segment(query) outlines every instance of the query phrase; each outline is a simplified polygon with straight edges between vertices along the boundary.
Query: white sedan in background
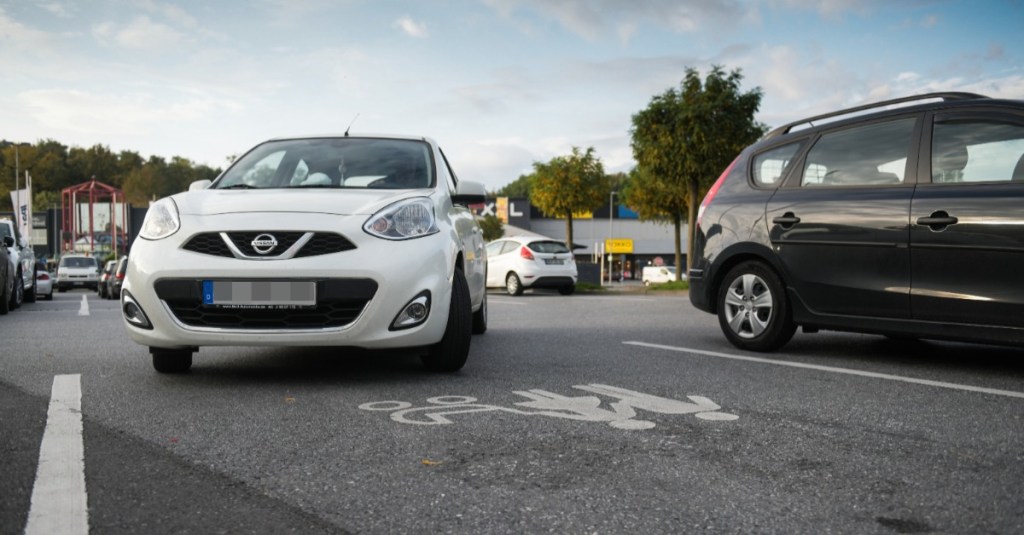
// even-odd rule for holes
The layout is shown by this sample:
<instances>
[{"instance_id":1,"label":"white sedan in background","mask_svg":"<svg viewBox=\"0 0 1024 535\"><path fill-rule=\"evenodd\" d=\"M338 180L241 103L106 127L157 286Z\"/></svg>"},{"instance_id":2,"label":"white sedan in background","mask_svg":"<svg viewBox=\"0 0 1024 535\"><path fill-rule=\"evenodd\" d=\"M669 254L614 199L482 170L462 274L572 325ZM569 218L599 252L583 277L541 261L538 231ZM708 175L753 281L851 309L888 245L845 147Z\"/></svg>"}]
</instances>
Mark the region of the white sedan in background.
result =
<instances>
[{"instance_id":1,"label":"white sedan in background","mask_svg":"<svg viewBox=\"0 0 1024 535\"><path fill-rule=\"evenodd\" d=\"M149 347L155 370L167 373L186 372L200 346L333 346L375 348L424 348L423 361L428 370L458 371L468 359L471 333L483 333L487 326L485 280L486 260L482 232L467 205L484 202L483 186L458 180L435 141L421 137L345 135L276 139L257 145L213 181L194 182L189 191L162 199L151 205L131 252L121 294L124 324L132 340Z\"/></svg>"},{"instance_id":2,"label":"white sedan in background","mask_svg":"<svg viewBox=\"0 0 1024 535\"><path fill-rule=\"evenodd\" d=\"M578 275L577 267L572 253L564 243L542 236L513 236L492 241L487 246L487 287L504 288L509 295L521 295L525 289L536 288L544 288L557 289L560 294L567 295L574 293Z\"/></svg>"}]
</instances>

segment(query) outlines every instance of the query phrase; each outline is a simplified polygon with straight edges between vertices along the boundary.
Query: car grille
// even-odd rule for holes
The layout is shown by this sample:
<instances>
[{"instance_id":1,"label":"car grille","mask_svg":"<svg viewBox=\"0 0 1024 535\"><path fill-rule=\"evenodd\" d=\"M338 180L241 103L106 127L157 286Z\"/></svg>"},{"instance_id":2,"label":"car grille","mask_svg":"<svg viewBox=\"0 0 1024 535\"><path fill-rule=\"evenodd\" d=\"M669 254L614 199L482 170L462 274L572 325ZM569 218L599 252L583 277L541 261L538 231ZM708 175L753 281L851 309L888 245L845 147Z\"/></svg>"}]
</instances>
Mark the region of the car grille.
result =
<instances>
[{"instance_id":1,"label":"car grille","mask_svg":"<svg viewBox=\"0 0 1024 535\"><path fill-rule=\"evenodd\" d=\"M202 304L202 280L162 279L154 285L158 296L168 307L177 320L188 326L195 327L252 330L291 330L337 328L348 325L358 317L377 291L377 283L370 279L334 279L317 281L317 303L315 307L279 309L275 308L225 308Z\"/></svg>"},{"instance_id":2,"label":"car grille","mask_svg":"<svg viewBox=\"0 0 1024 535\"><path fill-rule=\"evenodd\" d=\"M198 234L190 238L182 248L197 253L231 258L235 256L225 241L225 237L246 257L264 259L282 259L314 256L340 252L355 249L356 246L340 234L330 233L312 233L312 237L293 255L283 256L286 251L307 234L306 232L280 231L262 231L260 232L211 232ZM252 243L257 237L264 234L272 234L278 243L271 256L260 254L253 248Z\"/></svg>"}]
</instances>

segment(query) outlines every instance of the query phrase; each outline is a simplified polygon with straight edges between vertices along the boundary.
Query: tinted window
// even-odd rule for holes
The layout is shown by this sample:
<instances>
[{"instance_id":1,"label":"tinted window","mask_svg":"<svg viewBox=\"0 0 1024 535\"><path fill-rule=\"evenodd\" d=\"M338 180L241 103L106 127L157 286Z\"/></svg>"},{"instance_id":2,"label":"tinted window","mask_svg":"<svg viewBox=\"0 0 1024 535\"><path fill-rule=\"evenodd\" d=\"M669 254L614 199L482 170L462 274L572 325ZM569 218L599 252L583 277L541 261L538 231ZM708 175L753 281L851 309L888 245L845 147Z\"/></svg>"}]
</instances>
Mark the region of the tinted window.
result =
<instances>
[{"instance_id":1,"label":"tinted window","mask_svg":"<svg viewBox=\"0 0 1024 535\"><path fill-rule=\"evenodd\" d=\"M992 121L977 120L973 121L958 121L936 122L933 128L932 153L932 180L936 183L991 182L1024 181L1024 125Z\"/></svg>"},{"instance_id":2,"label":"tinted window","mask_svg":"<svg viewBox=\"0 0 1024 535\"><path fill-rule=\"evenodd\" d=\"M563 243L555 241L537 241L529 243L528 247L535 252L542 253L558 254L559 253L568 253L570 252L567 246Z\"/></svg>"},{"instance_id":3,"label":"tinted window","mask_svg":"<svg viewBox=\"0 0 1024 535\"><path fill-rule=\"evenodd\" d=\"M352 138L327 138L273 141L258 146L235 163L216 184L215 188L247 187L258 188L297 187L323 187L389 189L404 189L425 188L434 186L433 162L428 143L412 140Z\"/></svg>"},{"instance_id":4,"label":"tinted window","mask_svg":"<svg viewBox=\"0 0 1024 535\"><path fill-rule=\"evenodd\" d=\"M780 179L784 174L800 147L800 143L793 143L764 152L755 156L753 160L753 175L755 183L760 186L764 186L777 184Z\"/></svg>"},{"instance_id":5,"label":"tinted window","mask_svg":"<svg viewBox=\"0 0 1024 535\"><path fill-rule=\"evenodd\" d=\"M97 268L97 263L95 259L90 257L63 257L60 262L60 266L72 268Z\"/></svg>"},{"instance_id":6,"label":"tinted window","mask_svg":"<svg viewBox=\"0 0 1024 535\"><path fill-rule=\"evenodd\" d=\"M906 164L912 141L915 119L907 118L884 123L878 123L824 134L808 153L801 183L802 186L832 186L900 184L904 180Z\"/></svg>"}]
</instances>

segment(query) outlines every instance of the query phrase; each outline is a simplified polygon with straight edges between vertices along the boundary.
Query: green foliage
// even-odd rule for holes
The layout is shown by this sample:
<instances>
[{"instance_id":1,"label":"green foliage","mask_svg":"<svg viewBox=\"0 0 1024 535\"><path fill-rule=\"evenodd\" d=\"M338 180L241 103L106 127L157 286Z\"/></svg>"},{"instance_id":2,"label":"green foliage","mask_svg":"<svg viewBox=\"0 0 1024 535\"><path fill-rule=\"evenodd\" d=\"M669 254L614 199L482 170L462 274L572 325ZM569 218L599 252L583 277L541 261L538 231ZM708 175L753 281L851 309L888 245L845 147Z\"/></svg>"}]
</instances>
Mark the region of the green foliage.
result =
<instances>
[{"instance_id":1,"label":"green foliage","mask_svg":"<svg viewBox=\"0 0 1024 535\"><path fill-rule=\"evenodd\" d=\"M483 234L484 241L489 242L501 238L504 234L504 227L500 218L492 214L488 214L478 220Z\"/></svg>"},{"instance_id":2,"label":"green foliage","mask_svg":"<svg viewBox=\"0 0 1024 535\"><path fill-rule=\"evenodd\" d=\"M521 175L519 178L503 187L493 194L494 197L525 198L530 198L530 184L532 175Z\"/></svg>"},{"instance_id":3,"label":"green foliage","mask_svg":"<svg viewBox=\"0 0 1024 535\"><path fill-rule=\"evenodd\" d=\"M721 66L714 66L703 82L695 69L688 68L679 89L672 88L652 98L648 107L633 116L632 149L639 168L632 176L635 181L629 192L629 206L646 219L670 220L677 228L676 265L681 265L679 235L684 213L688 222L689 244L692 248L697 208L703 196L717 177L743 148L757 140L766 130L765 126L754 121L754 116L760 105L762 93L759 87L745 93L740 91L742 76L738 69L727 74ZM688 262L693 254L687 254Z\"/></svg>"},{"instance_id":4,"label":"green foliage","mask_svg":"<svg viewBox=\"0 0 1024 535\"><path fill-rule=\"evenodd\" d=\"M680 281L674 281L663 283L653 283L647 287L648 290L659 291L669 291L688 290L689 286L688 281L678 280Z\"/></svg>"},{"instance_id":5,"label":"green foliage","mask_svg":"<svg viewBox=\"0 0 1024 535\"><path fill-rule=\"evenodd\" d=\"M603 166L592 147L582 153L578 147L573 147L571 155L556 157L546 163L534 162L535 171L530 182L531 192L531 203L547 214L567 218L567 245L571 250L573 241L572 218L574 213L591 211L603 205L610 192L609 181L603 170Z\"/></svg>"},{"instance_id":6,"label":"green foliage","mask_svg":"<svg viewBox=\"0 0 1024 535\"><path fill-rule=\"evenodd\" d=\"M33 144L17 144L19 179L23 181L25 169L32 175L34 204L37 208L61 203L60 191L65 188L94 179L124 190L129 203L139 204L185 190L192 181L215 178L221 171L205 165L197 165L181 157L172 157L169 164L163 157L152 156L147 160L134 151L123 151L116 154L107 147L98 144L88 148L69 147L54 140L46 139ZM11 177L15 174L15 145L9 142L0 141L0 176ZM0 180L0 211L12 210L8 192L15 187L12 180Z\"/></svg>"}]
</instances>

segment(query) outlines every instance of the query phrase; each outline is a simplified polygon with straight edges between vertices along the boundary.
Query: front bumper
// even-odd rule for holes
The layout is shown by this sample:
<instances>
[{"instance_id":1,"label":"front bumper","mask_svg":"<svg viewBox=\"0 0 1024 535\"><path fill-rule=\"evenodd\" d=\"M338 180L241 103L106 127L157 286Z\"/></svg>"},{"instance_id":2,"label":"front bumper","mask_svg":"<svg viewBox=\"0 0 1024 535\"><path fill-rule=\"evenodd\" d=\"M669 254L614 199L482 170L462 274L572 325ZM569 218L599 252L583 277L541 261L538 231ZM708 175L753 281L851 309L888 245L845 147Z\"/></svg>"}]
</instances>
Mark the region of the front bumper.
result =
<instances>
[{"instance_id":1,"label":"front bumper","mask_svg":"<svg viewBox=\"0 0 1024 535\"><path fill-rule=\"evenodd\" d=\"M152 329L141 328L125 321L127 332L134 341L147 346L168 348L210 346L345 346L375 348L426 346L438 342L445 332L451 296L453 245L444 232L413 240L391 241L370 236L360 229L367 216L342 216L319 214L290 214L232 214L182 218L182 228L170 237L155 241L139 239L134 243L123 285L122 306L129 294L149 319ZM204 232L256 228L277 231L306 231L340 233L356 246L354 250L281 260L245 260L190 251L182 248L192 236ZM251 313L244 308L233 310L204 305L199 294L205 280L236 281L314 281L317 287L317 310L335 301L346 301L349 317L326 323L307 317L318 312L310 308ZM429 315L422 324L397 331L388 328L407 303L426 290L430 295ZM238 314L239 321L225 320L224 315ZM273 316L268 323L261 323L260 314Z\"/></svg>"}]
</instances>

